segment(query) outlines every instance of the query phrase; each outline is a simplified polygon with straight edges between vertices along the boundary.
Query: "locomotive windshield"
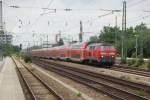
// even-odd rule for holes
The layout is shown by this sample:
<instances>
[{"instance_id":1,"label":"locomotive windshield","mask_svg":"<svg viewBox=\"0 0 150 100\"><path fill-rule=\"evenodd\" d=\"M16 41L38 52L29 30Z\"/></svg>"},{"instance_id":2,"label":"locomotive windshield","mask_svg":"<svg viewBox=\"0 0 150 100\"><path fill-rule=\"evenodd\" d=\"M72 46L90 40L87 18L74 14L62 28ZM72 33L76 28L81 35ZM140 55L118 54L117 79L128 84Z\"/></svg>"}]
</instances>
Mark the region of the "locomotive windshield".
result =
<instances>
[{"instance_id":1,"label":"locomotive windshield","mask_svg":"<svg viewBox=\"0 0 150 100\"><path fill-rule=\"evenodd\" d=\"M114 50L115 49L114 46L100 46L98 47L102 50Z\"/></svg>"}]
</instances>

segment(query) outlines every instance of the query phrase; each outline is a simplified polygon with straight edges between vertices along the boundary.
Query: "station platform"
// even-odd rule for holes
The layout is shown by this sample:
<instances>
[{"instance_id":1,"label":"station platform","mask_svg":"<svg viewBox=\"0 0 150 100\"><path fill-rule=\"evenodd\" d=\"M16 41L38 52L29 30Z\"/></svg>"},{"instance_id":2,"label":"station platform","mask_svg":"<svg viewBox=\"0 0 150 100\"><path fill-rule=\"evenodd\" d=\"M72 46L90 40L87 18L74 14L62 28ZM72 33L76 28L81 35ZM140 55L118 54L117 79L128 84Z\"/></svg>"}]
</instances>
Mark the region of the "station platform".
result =
<instances>
[{"instance_id":1,"label":"station platform","mask_svg":"<svg viewBox=\"0 0 150 100\"><path fill-rule=\"evenodd\" d=\"M15 66L11 58L8 57L4 59L4 64L2 61L1 65L4 65L2 66L4 67L0 66L1 67L0 74L0 100L25 100L25 99L22 88L21 87L17 74L15 68Z\"/></svg>"}]
</instances>

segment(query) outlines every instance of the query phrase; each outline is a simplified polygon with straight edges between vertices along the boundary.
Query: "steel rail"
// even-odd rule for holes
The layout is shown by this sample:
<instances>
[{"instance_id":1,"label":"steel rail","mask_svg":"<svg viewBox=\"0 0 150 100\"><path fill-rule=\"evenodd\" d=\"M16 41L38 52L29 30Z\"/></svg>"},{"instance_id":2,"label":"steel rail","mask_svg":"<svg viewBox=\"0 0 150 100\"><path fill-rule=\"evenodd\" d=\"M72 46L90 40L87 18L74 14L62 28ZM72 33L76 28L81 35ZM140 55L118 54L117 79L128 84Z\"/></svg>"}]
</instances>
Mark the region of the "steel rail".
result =
<instances>
[{"instance_id":1,"label":"steel rail","mask_svg":"<svg viewBox=\"0 0 150 100\"><path fill-rule=\"evenodd\" d=\"M146 90L144 91L150 92L150 86L145 85L140 83L131 82L126 80L117 78L110 76L98 73L96 73L92 71L82 69L78 70L80 69L78 68L73 67L73 70L83 73L92 75L93 76L99 78L107 79L109 81L113 81L113 82L121 84L127 86L133 87L137 89ZM47 61L48 60L41 60L44 61L46 63L48 63L59 66L60 65L62 65L60 66L71 70L72 70L72 67L60 64L56 63Z\"/></svg>"},{"instance_id":2,"label":"steel rail","mask_svg":"<svg viewBox=\"0 0 150 100\"><path fill-rule=\"evenodd\" d=\"M41 78L30 70L27 66L20 61L18 59L19 63L21 63L24 67L25 68L41 83L46 87L46 89L48 89L51 93L53 93L53 95L58 98L58 100L64 100L64 98L63 97L57 94L57 92L53 89L45 82ZM28 85L27 81L25 79L22 74L18 67L17 68L21 74L21 75L23 77L23 80L25 80L25 83L26 83L31 92L30 93L34 96L34 100L37 100L37 99L35 99L36 97L33 92L29 85ZM16 63L16 61L14 60L14 57L13 60ZM18 66L16 65L16 66ZM32 92L32 93L31 93Z\"/></svg>"},{"instance_id":3,"label":"steel rail","mask_svg":"<svg viewBox=\"0 0 150 100\"><path fill-rule=\"evenodd\" d=\"M132 97L132 100L135 100L133 99L138 100L136 99L141 100L148 100L147 98L143 97L127 91L126 90L122 90L116 87L111 86L107 84L105 84L102 82L94 80L88 76L84 73L84 75L78 72L78 73L76 72L72 72L77 70L74 70L74 68L70 69L67 69L63 67L64 68L60 67L56 67L56 65L54 66L55 65L46 64L44 61L43 63L38 61L39 62L35 62L39 65L42 66L47 66L47 68L54 71L59 74L63 75L75 80L85 84L101 91L108 94L109 95L118 99L124 100L128 98L128 96ZM116 92L120 93L122 96L122 97L119 95L120 96L116 95ZM101 88L98 88L102 86L106 88L102 88L104 89L102 91ZM93 84L89 84L89 82L91 83ZM94 84L96 85L91 85ZM99 86L100 84L101 86ZM107 91L108 90L110 91Z\"/></svg>"},{"instance_id":4,"label":"steel rail","mask_svg":"<svg viewBox=\"0 0 150 100\"><path fill-rule=\"evenodd\" d=\"M37 100L35 95L34 94L33 90L31 88L28 83L23 76L19 68L18 67L18 66L14 58L12 56L12 59L16 67L17 71L18 71L20 76L21 76L21 78L25 84L25 85L27 88L30 94L31 94L32 100Z\"/></svg>"},{"instance_id":5,"label":"steel rail","mask_svg":"<svg viewBox=\"0 0 150 100\"><path fill-rule=\"evenodd\" d=\"M113 67L109 69L116 71L124 72L137 75L143 76L150 77L150 71L146 70L138 69L131 68L129 67L125 67L115 66L117 67Z\"/></svg>"}]
</instances>

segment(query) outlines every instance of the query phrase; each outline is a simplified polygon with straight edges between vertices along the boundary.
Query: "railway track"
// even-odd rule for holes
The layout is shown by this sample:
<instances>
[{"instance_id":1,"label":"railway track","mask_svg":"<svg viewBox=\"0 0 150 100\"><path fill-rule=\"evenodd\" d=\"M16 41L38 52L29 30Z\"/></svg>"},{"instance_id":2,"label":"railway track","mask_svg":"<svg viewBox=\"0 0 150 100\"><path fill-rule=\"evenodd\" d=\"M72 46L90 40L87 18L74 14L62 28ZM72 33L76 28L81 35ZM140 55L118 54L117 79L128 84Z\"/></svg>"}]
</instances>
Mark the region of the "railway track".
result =
<instances>
[{"instance_id":1,"label":"railway track","mask_svg":"<svg viewBox=\"0 0 150 100\"><path fill-rule=\"evenodd\" d=\"M134 74L142 76L150 77L150 70L147 70L134 68L121 66L115 66L109 69L113 70L127 73Z\"/></svg>"},{"instance_id":2,"label":"railway track","mask_svg":"<svg viewBox=\"0 0 150 100\"><path fill-rule=\"evenodd\" d=\"M31 70L26 66L19 61L14 59L15 58L12 58L20 75L28 90L31 95L31 99L34 100L65 100L54 91L56 90L54 90L50 87L49 86L46 82L43 81L45 80L43 80ZM21 65L23 67L18 66ZM18 64L19 62L19 65Z\"/></svg>"},{"instance_id":3,"label":"railway track","mask_svg":"<svg viewBox=\"0 0 150 100\"><path fill-rule=\"evenodd\" d=\"M5 63L5 60L1 63L0 68L0 72L1 72Z\"/></svg>"},{"instance_id":4,"label":"railway track","mask_svg":"<svg viewBox=\"0 0 150 100\"><path fill-rule=\"evenodd\" d=\"M136 92L141 90L145 92L146 92L146 94L150 91L150 87L140 84L130 82L123 80L117 79L113 77L97 74L93 72L71 67L66 66L50 62L49 62L46 60L34 60L34 63L47 69L57 73L61 75L72 79L78 82L82 83L95 89L98 91L104 92L110 96L114 97L115 99L124 100L148 100L148 96L147 95L143 96L138 95Z\"/></svg>"}]
</instances>

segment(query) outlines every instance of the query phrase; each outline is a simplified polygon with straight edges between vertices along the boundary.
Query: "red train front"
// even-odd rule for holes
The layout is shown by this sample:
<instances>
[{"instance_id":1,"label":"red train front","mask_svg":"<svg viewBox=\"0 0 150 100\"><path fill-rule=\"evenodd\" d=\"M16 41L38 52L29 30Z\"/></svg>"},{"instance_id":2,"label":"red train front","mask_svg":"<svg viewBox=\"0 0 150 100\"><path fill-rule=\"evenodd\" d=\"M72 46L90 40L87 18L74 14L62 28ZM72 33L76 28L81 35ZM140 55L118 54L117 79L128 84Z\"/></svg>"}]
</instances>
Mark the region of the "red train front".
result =
<instances>
[{"instance_id":1,"label":"red train front","mask_svg":"<svg viewBox=\"0 0 150 100\"><path fill-rule=\"evenodd\" d=\"M95 61L101 64L109 65L113 65L115 62L116 53L116 49L111 44L105 43L94 43L96 44L92 44L88 46L88 50L90 55L89 56L89 62L95 62Z\"/></svg>"}]
</instances>

